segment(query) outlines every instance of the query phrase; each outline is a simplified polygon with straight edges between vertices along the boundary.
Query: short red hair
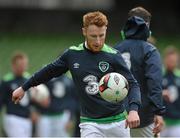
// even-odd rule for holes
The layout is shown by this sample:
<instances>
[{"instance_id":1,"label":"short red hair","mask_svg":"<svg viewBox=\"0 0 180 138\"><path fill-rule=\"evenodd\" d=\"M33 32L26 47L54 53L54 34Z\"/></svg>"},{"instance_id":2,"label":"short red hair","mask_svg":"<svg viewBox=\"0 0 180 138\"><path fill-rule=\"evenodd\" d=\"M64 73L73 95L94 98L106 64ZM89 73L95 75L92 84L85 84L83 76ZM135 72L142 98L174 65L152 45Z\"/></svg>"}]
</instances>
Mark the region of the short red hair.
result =
<instances>
[{"instance_id":1,"label":"short red hair","mask_svg":"<svg viewBox=\"0 0 180 138\"><path fill-rule=\"evenodd\" d=\"M108 21L106 16L102 13L98 11L94 12L90 12L84 15L83 18L83 27L88 27L90 25L95 25L99 27L106 26L108 25Z\"/></svg>"}]
</instances>

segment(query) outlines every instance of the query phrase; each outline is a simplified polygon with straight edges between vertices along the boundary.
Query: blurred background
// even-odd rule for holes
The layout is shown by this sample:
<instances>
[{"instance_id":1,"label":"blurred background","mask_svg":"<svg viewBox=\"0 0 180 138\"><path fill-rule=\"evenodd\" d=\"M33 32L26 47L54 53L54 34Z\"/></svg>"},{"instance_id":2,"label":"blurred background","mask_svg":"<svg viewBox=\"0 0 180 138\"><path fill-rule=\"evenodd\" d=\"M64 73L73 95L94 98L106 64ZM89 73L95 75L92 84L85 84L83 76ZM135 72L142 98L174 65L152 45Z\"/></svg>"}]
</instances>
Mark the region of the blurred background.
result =
<instances>
[{"instance_id":1,"label":"blurred background","mask_svg":"<svg viewBox=\"0 0 180 138\"><path fill-rule=\"evenodd\" d=\"M72 45L77 45L83 41L83 37L81 33L82 21L82 16L89 11L99 10L103 12L108 16L109 22L108 32L106 42L112 46L121 40L120 31L123 25L126 20L128 11L132 8L138 6L142 6L152 13L152 17L151 26L152 34L157 40L156 46L162 51L165 46L172 44L180 48L180 26L179 28L180 20L180 1L176 0L169 1L157 0L159 1L151 0L78 0L0 0L0 70L0 77L2 76L10 69L9 62L12 52L19 50L26 52L30 58L30 65L29 72L32 73L43 65L51 61L55 58L66 48Z\"/></svg>"},{"instance_id":2,"label":"blurred background","mask_svg":"<svg viewBox=\"0 0 180 138\"><path fill-rule=\"evenodd\" d=\"M0 79L8 72L10 71L10 63L11 55L16 51L24 51L28 56L30 61L29 70L28 70L31 74L41 67L55 59L65 49L72 45L77 45L82 42L84 39L81 32L82 22L82 17L86 12L99 10L103 12L107 15L109 22L107 38L106 43L112 46L121 41L120 32L127 18L127 14L130 9L138 6L142 6L146 9L151 12L152 16L151 27L152 34L155 38L157 48L163 53L164 48L169 45L173 45L180 50L180 0L171 0L166 1L162 0L95 0L0 0Z\"/></svg>"}]
</instances>

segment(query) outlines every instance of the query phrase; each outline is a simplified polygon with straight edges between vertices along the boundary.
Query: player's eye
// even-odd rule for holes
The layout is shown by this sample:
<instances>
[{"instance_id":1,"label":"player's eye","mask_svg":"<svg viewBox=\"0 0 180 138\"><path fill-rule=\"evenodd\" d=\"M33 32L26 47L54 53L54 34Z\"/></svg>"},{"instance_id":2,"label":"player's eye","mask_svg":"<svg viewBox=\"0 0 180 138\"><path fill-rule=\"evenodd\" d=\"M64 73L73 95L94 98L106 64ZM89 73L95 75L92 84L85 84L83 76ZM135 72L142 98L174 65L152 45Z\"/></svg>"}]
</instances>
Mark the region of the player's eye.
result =
<instances>
[{"instance_id":1,"label":"player's eye","mask_svg":"<svg viewBox=\"0 0 180 138\"><path fill-rule=\"evenodd\" d=\"M101 33L100 38L104 37L104 34L102 34Z\"/></svg>"},{"instance_id":2,"label":"player's eye","mask_svg":"<svg viewBox=\"0 0 180 138\"><path fill-rule=\"evenodd\" d=\"M97 38L97 36L95 35L91 35L92 38Z\"/></svg>"}]
</instances>

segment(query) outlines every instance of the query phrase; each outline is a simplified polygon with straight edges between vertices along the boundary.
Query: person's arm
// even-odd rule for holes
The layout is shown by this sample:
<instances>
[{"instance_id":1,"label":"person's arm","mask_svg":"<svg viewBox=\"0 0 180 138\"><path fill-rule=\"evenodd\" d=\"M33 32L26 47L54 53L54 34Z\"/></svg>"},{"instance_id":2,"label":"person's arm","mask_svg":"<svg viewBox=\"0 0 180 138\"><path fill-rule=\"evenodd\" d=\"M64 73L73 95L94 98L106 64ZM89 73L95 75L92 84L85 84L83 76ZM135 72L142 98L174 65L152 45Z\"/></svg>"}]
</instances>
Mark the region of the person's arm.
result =
<instances>
[{"instance_id":1,"label":"person's arm","mask_svg":"<svg viewBox=\"0 0 180 138\"><path fill-rule=\"evenodd\" d=\"M163 118L161 115L165 113L165 106L163 106L162 88L162 65L160 56L159 52L155 49L152 49L151 51L146 54L145 61L145 75L147 82L148 89L147 89L149 96L149 98L153 106L153 108L152 109L155 114L154 120L155 126L154 124L153 132L154 134L158 134L162 129L164 124Z\"/></svg>"},{"instance_id":2,"label":"person's arm","mask_svg":"<svg viewBox=\"0 0 180 138\"><path fill-rule=\"evenodd\" d=\"M16 103L17 103L23 98L24 94L24 92L28 90L31 87L36 86L42 83L44 83L48 81L54 77L57 77L64 73L68 70L67 63L67 57L68 51L65 52L65 53L52 63L49 64L37 72L29 79L22 85L23 86L18 88L13 92L12 96L12 100Z\"/></svg>"},{"instance_id":3,"label":"person's arm","mask_svg":"<svg viewBox=\"0 0 180 138\"><path fill-rule=\"evenodd\" d=\"M165 111L165 106L163 106L162 88L162 65L160 56L159 52L155 49L152 50L146 54L145 61L145 75L147 82L147 89L150 101L153 106L152 111L157 115L162 115Z\"/></svg>"},{"instance_id":4,"label":"person's arm","mask_svg":"<svg viewBox=\"0 0 180 138\"><path fill-rule=\"evenodd\" d=\"M25 91L29 89L30 87L40 85L38 84L44 83L48 81L54 77L57 77L64 73L68 70L68 68L66 64L66 56L67 52L65 53L52 63L49 64L37 72L29 79L22 85L23 90Z\"/></svg>"}]
</instances>

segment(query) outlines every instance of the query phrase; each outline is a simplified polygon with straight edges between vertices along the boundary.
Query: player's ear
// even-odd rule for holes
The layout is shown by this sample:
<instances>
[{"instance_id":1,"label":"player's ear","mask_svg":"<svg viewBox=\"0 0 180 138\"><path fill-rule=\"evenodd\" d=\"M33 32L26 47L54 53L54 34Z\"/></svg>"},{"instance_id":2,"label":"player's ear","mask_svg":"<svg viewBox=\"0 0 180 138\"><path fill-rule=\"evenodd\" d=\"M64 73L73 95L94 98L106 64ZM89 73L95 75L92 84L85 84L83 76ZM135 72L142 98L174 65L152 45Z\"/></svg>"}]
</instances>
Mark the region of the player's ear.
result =
<instances>
[{"instance_id":1,"label":"player's ear","mask_svg":"<svg viewBox=\"0 0 180 138\"><path fill-rule=\"evenodd\" d=\"M86 36L86 28L83 27L82 30L83 35Z\"/></svg>"}]
</instances>

